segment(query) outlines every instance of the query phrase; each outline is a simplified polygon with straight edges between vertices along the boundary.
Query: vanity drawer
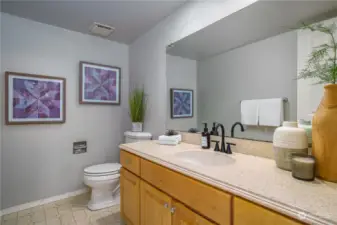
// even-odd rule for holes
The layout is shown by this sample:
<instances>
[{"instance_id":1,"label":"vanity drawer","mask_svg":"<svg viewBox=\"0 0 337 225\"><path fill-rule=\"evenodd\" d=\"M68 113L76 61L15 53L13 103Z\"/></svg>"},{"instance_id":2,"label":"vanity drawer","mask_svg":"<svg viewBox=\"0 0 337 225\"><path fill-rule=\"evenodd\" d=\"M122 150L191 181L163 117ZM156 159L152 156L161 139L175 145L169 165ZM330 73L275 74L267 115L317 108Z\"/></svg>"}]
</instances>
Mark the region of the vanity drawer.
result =
<instances>
[{"instance_id":1,"label":"vanity drawer","mask_svg":"<svg viewBox=\"0 0 337 225\"><path fill-rule=\"evenodd\" d=\"M224 192L198 181L176 172L143 159L141 159L141 178L165 192L181 202L187 205L199 213L211 219L215 222L221 225L229 225L231 221L231 202L232 196Z\"/></svg>"},{"instance_id":2,"label":"vanity drawer","mask_svg":"<svg viewBox=\"0 0 337 225\"><path fill-rule=\"evenodd\" d=\"M250 225L248 224L269 225L271 224L276 225L298 225L303 224L270 210L266 209L263 207L237 197L234 197L233 210L233 219L234 225Z\"/></svg>"},{"instance_id":3,"label":"vanity drawer","mask_svg":"<svg viewBox=\"0 0 337 225\"><path fill-rule=\"evenodd\" d=\"M121 150L120 153L120 162L123 167L135 174L139 176L140 174L140 159L139 157L128 152L124 150Z\"/></svg>"}]
</instances>

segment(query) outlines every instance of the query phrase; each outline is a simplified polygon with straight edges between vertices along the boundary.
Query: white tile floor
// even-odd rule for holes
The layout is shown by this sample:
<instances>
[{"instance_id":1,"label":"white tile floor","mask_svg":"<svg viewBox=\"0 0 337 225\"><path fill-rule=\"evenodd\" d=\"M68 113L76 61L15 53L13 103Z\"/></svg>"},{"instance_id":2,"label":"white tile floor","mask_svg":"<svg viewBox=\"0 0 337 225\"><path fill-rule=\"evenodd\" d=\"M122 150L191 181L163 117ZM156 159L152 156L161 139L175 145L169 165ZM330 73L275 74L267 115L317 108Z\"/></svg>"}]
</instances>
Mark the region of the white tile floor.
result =
<instances>
[{"instance_id":1,"label":"white tile floor","mask_svg":"<svg viewBox=\"0 0 337 225\"><path fill-rule=\"evenodd\" d=\"M119 213L120 209L119 206L116 206L96 211L91 211L87 209L86 205L89 200L89 194L84 194L78 196L54 202L45 205L39 206L3 216L1 220L0 225L118 225L122 224Z\"/></svg>"}]
</instances>

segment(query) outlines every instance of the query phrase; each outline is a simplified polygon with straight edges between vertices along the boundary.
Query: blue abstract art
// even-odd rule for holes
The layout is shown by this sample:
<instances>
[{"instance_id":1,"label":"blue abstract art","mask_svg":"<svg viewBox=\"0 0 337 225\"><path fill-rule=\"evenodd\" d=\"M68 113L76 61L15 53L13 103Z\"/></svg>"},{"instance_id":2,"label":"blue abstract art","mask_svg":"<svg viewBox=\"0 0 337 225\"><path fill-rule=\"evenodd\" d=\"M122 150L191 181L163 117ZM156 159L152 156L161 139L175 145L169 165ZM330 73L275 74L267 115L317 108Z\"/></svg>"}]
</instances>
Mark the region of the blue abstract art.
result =
<instances>
[{"instance_id":1,"label":"blue abstract art","mask_svg":"<svg viewBox=\"0 0 337 225\"><path fill-rule=\"evenodd\" d=\"M181 89L171 89L171 118L184 118L193 117L193 90Z\"/></svg>"}]
</instances>

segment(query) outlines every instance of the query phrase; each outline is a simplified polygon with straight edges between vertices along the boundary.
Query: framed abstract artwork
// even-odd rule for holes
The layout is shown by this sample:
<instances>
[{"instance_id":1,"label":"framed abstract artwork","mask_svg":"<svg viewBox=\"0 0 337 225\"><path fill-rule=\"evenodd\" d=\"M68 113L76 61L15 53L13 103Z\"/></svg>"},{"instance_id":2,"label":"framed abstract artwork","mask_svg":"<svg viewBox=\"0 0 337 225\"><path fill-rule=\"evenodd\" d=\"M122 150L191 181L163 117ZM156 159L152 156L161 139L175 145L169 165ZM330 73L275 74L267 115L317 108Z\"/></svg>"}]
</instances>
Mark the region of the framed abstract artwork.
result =
<instances>
[{"instance_id":1,"label":"framed abstract artwork","mask_svg":"<svg viewBox=\"0 0 337 225\"><path fill-rule=\"evenodd\" d=\"M171 108L171 118L188 118L193 117L193 90L185 89L178 89L172 88L171 90L170 88Z\"/></svg>"},{"instance_id":2,"label":"framed abstract artwork","mask_svg":"<svg viewBox=\"0 0 337 225\"><path fill-rule=\"evenodd\" d=\"M79 98L80 104L95 104L116 105L120 105L121 81L121 68L104 65L86 62L80 62L80 91Z\"/></svg>"},{"instance_id":3,"label":"framed abstract artwork","mask_svg":"<svg viewBox=\"0 0 337 225\"><path fill-rule=\"evenodd\" d=\"M65 78L47 76L12 72L5 72L5 109L6 125L24 124L41 124L64 123L66 118L65 110L66 104L66 82Z\"/></svg>"}]
</instances>

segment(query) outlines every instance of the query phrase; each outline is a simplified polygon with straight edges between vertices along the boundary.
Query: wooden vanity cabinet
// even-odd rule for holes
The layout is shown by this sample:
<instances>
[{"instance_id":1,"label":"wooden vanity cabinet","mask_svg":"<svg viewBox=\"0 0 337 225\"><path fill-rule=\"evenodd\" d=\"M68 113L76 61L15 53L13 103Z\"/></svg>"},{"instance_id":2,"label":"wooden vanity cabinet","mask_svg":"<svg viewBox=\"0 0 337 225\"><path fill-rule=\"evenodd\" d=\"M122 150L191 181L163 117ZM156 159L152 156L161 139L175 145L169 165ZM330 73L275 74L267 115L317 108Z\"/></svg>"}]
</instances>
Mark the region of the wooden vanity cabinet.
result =
<instances>
[{"instance_id":1,"label":"wooden vanity cabinet","mask_svg":"<svg viewBox=\"0 0 337 225\"><path fill-rule=\"evenodd\" d=\"M140 186L141 208L140 213L141 211L141 221L140 225L171 225L171 197L160 191L143 181L141 181Z\"/></svg>"},{"instance_id":2,"label":"wooden vanity cabinet","mask_svg":"<svg viewBox=\"0 0 337 225\"><path fill-rule=\"evenodd\" d=\"M201 216L189 209L181 203L171 198L171 197L155 188L144 181L140 181L141 208L140 213L141 221L140 225L215 225L215 224L205 219Z\"/></svg>"},{"instance_id":3,"label":"wooden vanity cabinet","mask_svg":"<svg viewBox=\"0 0 337 225\"><path fill-rule=\"evenodd\" d=\"M127 152L121 149L121 162L122 166L120 182L121 186L121 215L127 225L272 225L300 225L301 223L258 205L215 188L200 181L196 180Z\"/></svg>"},{"instance_id":4,"label":"wooden vanity cabinet","mask_svg":"<svg viewBox=\"0 0 337 225\"><path fill-rule=\"evenodd\" d=\"M223 225L230 225L231 217L231 203L232 195L184 175L173 171L165 167L158 165L147 160L141 159L141 178L184 204L203 215L211 219L218 224Z\"/></svg>"},{"instance_id":5,"label":"wooden vanity cabinet","mask_svg":"<svg viewBox=\"0 0 337 225\"><path fill-rule=\"evenodd\" d=\"M191 210L179 202L174 200L172 204L172 208L174 212L172 216L172 225L217 225L205 219L201 216Z\"/></svg>"},{"instance_id":6,"label":"wooden vanity cabinet","mask_svg":"<svg viewBox=\"0 0 337 225\"><path fill-rule=\"evenodd\" d=\"M298 222L287 217L281 215L273 211L266 209L263 207L250 202L238 197L234 197L233 206L233 224L236 225L298 225L303 224Z\"/></svg>"},{"instance_id":7,"label":"wooden vanity cabinet","mask_svg":"<svg viewBox=\"0 0 337 225\"><path fill-rule=\"evenodd\" d=\"M140 223L140 178L136 176L127 170L123 168L121 168L120 175L120 184L121 204L120 208L121 212L121 216L124 218L125 222L129 225L139 225Z\"/></svg>"},{"instance_id":8,"label":"wooden vanity cabinet","mask_svg":"<svg viewBox=\"0 0 337 225\"><path fill-rule=\"evenodd\" d=\"M125 151L121 151L120 154L120 162L123 167L134 174L138 176L140 176L140 157L137 156Z\"/></svg>"}]
</instances>

